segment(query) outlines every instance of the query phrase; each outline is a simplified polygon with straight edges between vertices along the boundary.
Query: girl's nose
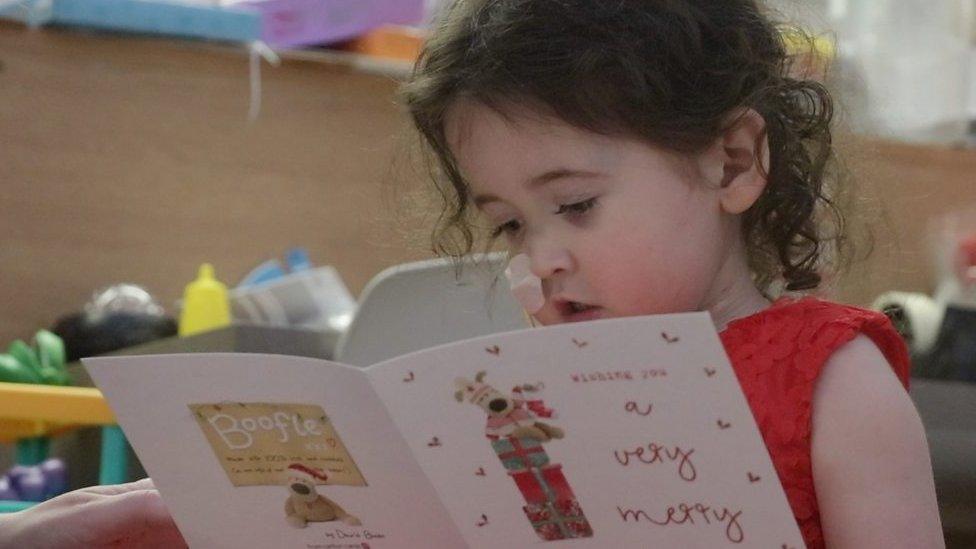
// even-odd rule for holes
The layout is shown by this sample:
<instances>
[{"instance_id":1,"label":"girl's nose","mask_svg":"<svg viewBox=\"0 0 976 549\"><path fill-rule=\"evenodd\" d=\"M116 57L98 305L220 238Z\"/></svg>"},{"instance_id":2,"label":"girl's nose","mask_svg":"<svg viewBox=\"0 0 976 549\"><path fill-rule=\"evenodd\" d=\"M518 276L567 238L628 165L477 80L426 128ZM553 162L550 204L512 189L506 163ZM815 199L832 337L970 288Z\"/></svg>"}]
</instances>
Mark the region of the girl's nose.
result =
<instances>
[{"instance_id":1,"label":"girl's nose","mask_svg":"<svg viewBox=\"0 0 976 549\"><path fill-rule=\"evenodd\" d=\"M573 266L573 257L568 247L556 242L535 239L524 250L530 258L530 271L536 276L544 280L557 274L571 270Z\"/></svg>"}]
</instances>

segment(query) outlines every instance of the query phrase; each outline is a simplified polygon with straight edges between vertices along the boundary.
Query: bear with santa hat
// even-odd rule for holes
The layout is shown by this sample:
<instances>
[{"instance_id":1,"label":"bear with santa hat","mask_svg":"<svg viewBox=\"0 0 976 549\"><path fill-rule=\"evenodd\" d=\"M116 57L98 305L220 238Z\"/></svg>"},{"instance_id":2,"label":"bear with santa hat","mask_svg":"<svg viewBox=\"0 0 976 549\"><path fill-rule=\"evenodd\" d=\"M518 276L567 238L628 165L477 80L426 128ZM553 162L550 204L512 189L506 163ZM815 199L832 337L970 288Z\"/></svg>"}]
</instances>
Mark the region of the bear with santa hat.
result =
<instances>
[{"instance_id":1,"label":"bear with santa hat","mask_svg":"<svg viewBox=\"0 0 976 549\"><path fill-rule=\"evenodd\" d=\"M325 482L329 477L321 470L298 463L293 463L287 469L287 485L289 492L289 496L285 504L286 519L289 524L297 528L305 528L308 522L325 522L338 520L350 526L358 526L362 524L358 518L346 512L341 506L317 492L316 484Z\"/></svg>"}]
</instances>

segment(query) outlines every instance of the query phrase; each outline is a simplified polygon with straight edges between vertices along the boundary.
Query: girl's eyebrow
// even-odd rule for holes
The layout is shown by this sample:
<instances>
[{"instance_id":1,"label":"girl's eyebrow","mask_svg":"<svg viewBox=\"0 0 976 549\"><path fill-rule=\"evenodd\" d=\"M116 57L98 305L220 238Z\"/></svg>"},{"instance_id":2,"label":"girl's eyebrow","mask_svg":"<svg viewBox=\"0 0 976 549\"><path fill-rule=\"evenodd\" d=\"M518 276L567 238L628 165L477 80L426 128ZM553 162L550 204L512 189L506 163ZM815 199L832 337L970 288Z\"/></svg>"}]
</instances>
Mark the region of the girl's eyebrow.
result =
<instances>
[{"instance_id":1,"label":"girl's eyebrow","mask_svg":"<svg viewBox=\"0 0 976 549\"><path fill-rule=\"evenodd\" d=\"M531 178L526 182L526 186L532 189L544 186L549 183L562 179L575 178L598 178L606 175L602 173L585 170L579 170L567 168L559 168L547 171ZM486 203L492 202L501 200L496 196L491 194L475 195L473 201L476 207L480 207Z\"/></svg>"},{"instance_id":2,"label":"girl's eyebrow","mask_svg":"<svg viewBox=\"0 0 976 549\"><path fill-rule=\"evenodd\" d=\"M567 168L560 168L551 170L531 178L526 184L531 188L539 187L556 180L570 178L592 178L604 176L602 173L585 170L579 170Z\"/></svg>"}]
</instances>

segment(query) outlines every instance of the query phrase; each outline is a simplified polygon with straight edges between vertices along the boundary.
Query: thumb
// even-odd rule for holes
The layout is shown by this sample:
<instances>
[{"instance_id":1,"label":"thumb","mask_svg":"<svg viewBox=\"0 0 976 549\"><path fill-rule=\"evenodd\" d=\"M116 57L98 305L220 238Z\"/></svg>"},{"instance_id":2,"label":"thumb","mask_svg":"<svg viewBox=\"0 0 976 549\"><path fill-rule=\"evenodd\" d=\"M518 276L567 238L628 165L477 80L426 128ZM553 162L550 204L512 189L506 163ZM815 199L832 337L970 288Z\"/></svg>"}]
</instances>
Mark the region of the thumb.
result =
<instances>
[{"instance_id":1,"label":"thumb","mask_svg":"<svg viewBox=\"0 0 976 549\"><path fill-rule=\"evenodd\" d=\"M89 546L98 547L133 547L156 548L186 547L186 544L164 504L158 492L154 489L140 489L98 498L77 507L75 518L84 522L91 537Z\"/></svg>"}]
</instances>

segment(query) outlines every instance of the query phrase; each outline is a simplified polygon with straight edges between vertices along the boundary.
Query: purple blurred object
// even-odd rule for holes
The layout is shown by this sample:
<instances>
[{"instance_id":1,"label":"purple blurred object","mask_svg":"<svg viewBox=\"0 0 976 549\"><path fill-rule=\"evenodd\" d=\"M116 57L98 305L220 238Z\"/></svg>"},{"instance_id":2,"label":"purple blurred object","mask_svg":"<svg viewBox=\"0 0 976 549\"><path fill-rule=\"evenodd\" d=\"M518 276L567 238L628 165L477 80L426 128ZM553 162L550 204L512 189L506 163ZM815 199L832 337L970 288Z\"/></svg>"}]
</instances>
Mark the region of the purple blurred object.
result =
<instances>
[{"instance_id":1,"label":"purple blurred object","mask_svg":"<svg viewBox=\"0 0 976 549\"><path fill-rule=\"evenodd\" d=\"M15 487L21 501L30 501L37 502L44 501L45 497L45 478L41 470L40 466L24 467L23 472L18 474L16 478Z\"/></svg>"},{"instance_id":2,"label":"purple blurred object","mask_svg":"<svg viewBox=\"0 0 976 549\"><path fill-rule=\"evenodd\" d=\"M417 25L424 17L424 0L243 0L232 4L234 8L254 9L262 14L262 40L271 46L281 48L334 42L352 38L385 24Z\"/></svg>"},{"instance_id":3,"label":"purple blurred object","mask_svg":"<svg viewBox=\"0 0 976 549\"><path fill-rule=\"evenodd\" d=\"M9 480L11 488L19 493L21 479L29 473L31 469L31 466L15 465L6 473L6 476Z\"/></svg>"},{"instance_id":4,"label":"purple blurred object","mask_svg":"<svg viewBox=\"0 0 976 549\"><path fill-rule=\"evenodd\" d=\"M12 485L8 476L4 475L3 477L0 477L0 500L10 500L15 501L20 499L19 495Z\"/></svg>"},{"instance_id":5,"label":"purple blurred object","mask_svg":"<svg viewBox=\"0 0 976 549\"><path fill-rule=\"evenodd\" d=\"M68 487L68 475L67 468L63 460L59 458L49 458L40 465L40 469L45 479L44 499L49 499L67 491Z\"/></svg>"}]
</instances>

